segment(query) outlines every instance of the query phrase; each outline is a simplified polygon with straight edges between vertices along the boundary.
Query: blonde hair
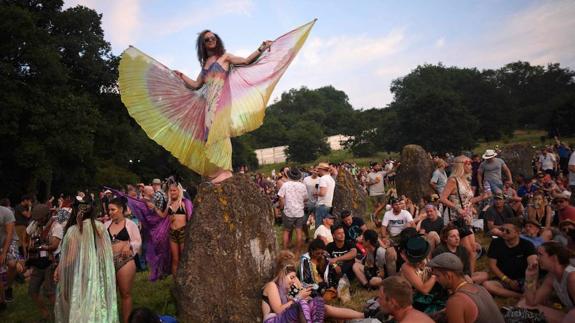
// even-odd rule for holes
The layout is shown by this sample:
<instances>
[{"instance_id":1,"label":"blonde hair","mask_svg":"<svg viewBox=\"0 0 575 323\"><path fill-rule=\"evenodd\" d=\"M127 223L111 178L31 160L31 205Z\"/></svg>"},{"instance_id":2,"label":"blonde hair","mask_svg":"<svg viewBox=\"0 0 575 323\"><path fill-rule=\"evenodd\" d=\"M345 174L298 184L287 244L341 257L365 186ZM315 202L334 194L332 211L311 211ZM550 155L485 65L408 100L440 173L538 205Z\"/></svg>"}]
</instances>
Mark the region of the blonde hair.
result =
<instances>
[{"instance_id":1,"label":"blonde hair","mask_svg":"<svg viewBox=\"0 0 575 323\"><path fill-rule=\"evenodd\" d=\"M279 253L276 259L276 279L281 278L285 276L291 272L297 270L297 260L295 254L288 250L283 250L279 252Z\"/></svg>"},{"instance_id":2,"label":"blonde hair","mask_svg":"<svg viewBox=\"0 0 575 323\"><path fill-rule=\"evenodd\" d=\"M169 194L169 188L171 188L173 186L177 188L179 193L178 192L178 196L175 201L177 202L179 208L180 206L181 208L183 201L183 196L184 198L183 191L183 187L178 183L170 183L168 187L168 192ZM171 202L173 201L170 193L169 195L168 193L169 202Z\"/></svg>"},{"instance_id":3,"label":"blonde hair","mask_svg":"<svg viewBox=\"0 0 575 323\"><path fill-rule=\"evenodd\" d=\"M454 159L454 161L452 165L451 173L450 177L454 177L458 179L466 179L468 178L470 174L466 174L465 171L465 167L464 162L470 159L468 157L464 155L460 155Z\"/></svg>"}]
</instances>

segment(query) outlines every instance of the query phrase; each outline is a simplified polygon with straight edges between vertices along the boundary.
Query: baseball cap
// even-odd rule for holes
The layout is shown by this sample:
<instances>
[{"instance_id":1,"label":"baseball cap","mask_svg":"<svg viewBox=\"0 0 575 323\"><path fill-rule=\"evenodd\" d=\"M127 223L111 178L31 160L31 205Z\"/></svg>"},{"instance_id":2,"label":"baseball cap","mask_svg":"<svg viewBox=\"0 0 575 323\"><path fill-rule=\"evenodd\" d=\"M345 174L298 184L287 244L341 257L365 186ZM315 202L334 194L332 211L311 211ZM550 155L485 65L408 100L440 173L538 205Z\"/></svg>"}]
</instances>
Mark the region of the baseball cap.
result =
<instances>
[{"instance_id":1,"label":"baseball cap","mask_svg":"<svg viewBox=\"0 0 575 323\"><path fill-rule=\"evenodd\" d=\"M324 218L331 219L336 219L336 216L332 214L328 213Z\"/></svg>"},{"instance_id":2,"label":"baseball cap","mask_svg":"<svg viewBox=\"0 0 575 323\"><path fill-rule=\"evenodd\" d=\"M152 180L152 184L160 184L162 183L160 179L156 178Z\"/></svg>"}]
</instances>

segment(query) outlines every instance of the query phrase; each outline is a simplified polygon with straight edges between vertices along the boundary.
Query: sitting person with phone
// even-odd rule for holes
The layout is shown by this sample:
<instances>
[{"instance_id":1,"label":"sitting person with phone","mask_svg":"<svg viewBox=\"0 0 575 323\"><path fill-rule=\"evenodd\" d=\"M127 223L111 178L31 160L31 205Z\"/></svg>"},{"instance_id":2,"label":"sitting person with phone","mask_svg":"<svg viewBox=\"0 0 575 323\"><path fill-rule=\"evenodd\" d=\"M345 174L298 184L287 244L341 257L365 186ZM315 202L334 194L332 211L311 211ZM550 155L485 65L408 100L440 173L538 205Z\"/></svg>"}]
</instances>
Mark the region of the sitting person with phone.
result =
<instances>
[{"instance_id":1,"label":"sitting person with phone","mask_svg":"<svg viewBox=\"0 0 575 323\"><path fill-rule=\"evenodd\" d=\"M325 317L343 320L360 319L364 318L364 314L350 309L331 306L325 304L323 298L319 297L311 297L312 290L311 286L303 288L296 274L297 262L296 256L290 251L285 250L280 252L276 260L276 274L272 281L266 283L262 291L262 305L263 319L264 323L291 322L295 323L300 322L300 317L304 318L306 322L323 322Z\"/></svg>"},{"instance_id":2,"label":"sitting person with phone","mask_svg":"<svg viewBox=\"0 0 575 323\"><path fill-rule=\"evenodd\" d=\"M333 266L330 266L327 257L326 245L321 238L317 238L309 244L308 252L302 255L300 259L299 278L303 285L312 287L312 297L319 296L323 296L327 301L337 296L336 286L338 281L336 273Z\"/></svg>"}]
</instances>

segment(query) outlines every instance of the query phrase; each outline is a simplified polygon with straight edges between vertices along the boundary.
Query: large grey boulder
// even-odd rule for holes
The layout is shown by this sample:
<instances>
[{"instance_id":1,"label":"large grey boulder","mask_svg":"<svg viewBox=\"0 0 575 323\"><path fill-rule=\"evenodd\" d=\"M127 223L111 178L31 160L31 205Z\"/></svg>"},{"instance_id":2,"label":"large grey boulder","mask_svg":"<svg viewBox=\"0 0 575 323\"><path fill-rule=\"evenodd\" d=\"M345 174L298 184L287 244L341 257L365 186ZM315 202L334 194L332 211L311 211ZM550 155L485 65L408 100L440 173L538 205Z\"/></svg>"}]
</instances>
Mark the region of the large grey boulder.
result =
<instances>
[{"instance_id":1,"label":"large grey boulder","mask_svg":"<svg viewBox=\"0 0 575 323\"><path fill-rule=\"evenodd\" d=\"M261 303L261 290L264 284L271 279L277 244L273 226L273 215L271 202L246 175L238 174L218 185L204 184L200 186L199 191L194 202L195 209L191 220L188 225L183 256L177 273L175 291L177 302L179 322L262 322Z\"/></svg>"},{"instance_id":2,"label":"large grey boulder","mask_svg":"<svg viewBox=\"0 0 575 323\"><path fill-rule=\"evenodd\" d=\"M502 158L505 162L509 168L514 178L520 174L527 176L533 176L532 159L536 152L532 146L528 144L511 144L505 146L502 151L498 157Z\"/></svg>"},{"instance_id":3,"label":"large grey boulder","mask_svg":"<svg viewBox=\"0 0 575 323\"><path fill-rule=\"evenodd\" d=\"M341 167L338 171L332 206L334 215L338 215L341 210L348 210L352 212L352 215L359 217L365 217L367 210L367 193L361 188L359 184L350 172L342 168Z\"/></svg>"},{"instance_id":4,"label":"large grey boulder","mask_svg":"<svg viewBox=\"0 0 575 323\"><path fill-rule=\"evenodd\" d=\"M432 194L432 190L429 183L434 169L432 161L425 150L420 145L406 145L402 150L400 158L400 166L397 172L396 181L396 186L398 194L405 195L416 203L423 197Z\"/></svg>"}]
</instances>

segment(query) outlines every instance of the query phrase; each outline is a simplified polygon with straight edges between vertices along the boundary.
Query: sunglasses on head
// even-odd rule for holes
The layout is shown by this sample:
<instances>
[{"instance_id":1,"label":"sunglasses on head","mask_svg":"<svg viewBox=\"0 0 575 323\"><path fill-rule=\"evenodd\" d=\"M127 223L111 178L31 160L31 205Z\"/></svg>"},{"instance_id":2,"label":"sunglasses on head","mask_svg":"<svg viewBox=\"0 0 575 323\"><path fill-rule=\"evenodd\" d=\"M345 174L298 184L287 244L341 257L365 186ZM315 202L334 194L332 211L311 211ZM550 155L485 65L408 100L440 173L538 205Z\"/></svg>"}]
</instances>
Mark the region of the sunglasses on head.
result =
<instances>
[{"instance_id":1,"label":"sunglasses on head","mask_svg":"<svg viewBox=\"0 0 575 323\"><path fill-rule=\"evenodd\" d=\"M204 38L204 42L206 43L214 41L215 41L218 39L214 36L210 36L212 37L206 37Z\"/></svg>"}]
</instances>

